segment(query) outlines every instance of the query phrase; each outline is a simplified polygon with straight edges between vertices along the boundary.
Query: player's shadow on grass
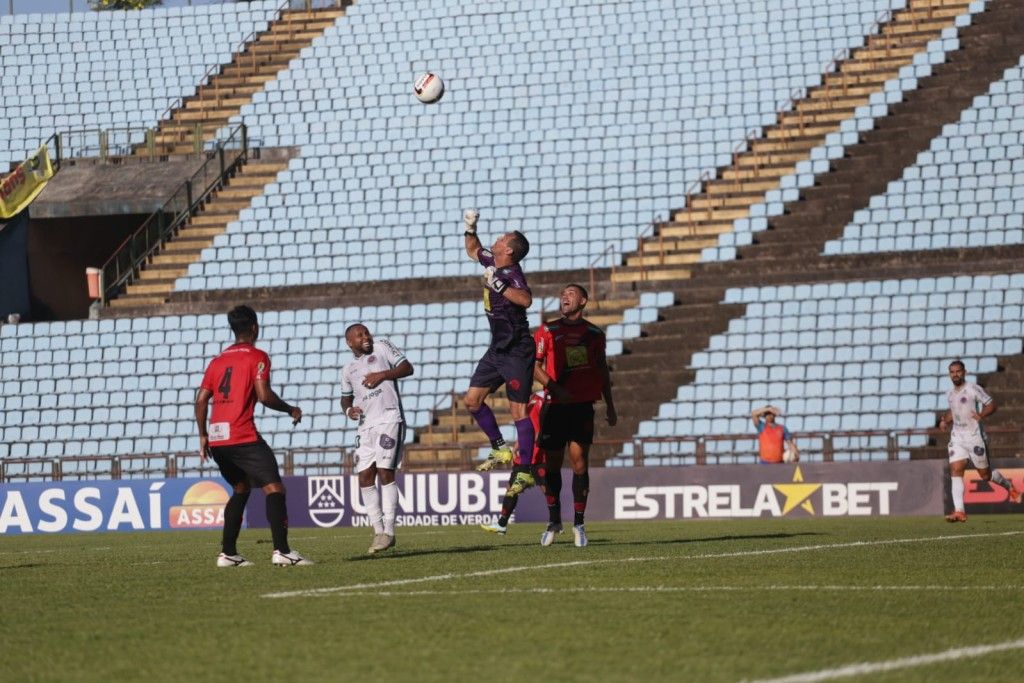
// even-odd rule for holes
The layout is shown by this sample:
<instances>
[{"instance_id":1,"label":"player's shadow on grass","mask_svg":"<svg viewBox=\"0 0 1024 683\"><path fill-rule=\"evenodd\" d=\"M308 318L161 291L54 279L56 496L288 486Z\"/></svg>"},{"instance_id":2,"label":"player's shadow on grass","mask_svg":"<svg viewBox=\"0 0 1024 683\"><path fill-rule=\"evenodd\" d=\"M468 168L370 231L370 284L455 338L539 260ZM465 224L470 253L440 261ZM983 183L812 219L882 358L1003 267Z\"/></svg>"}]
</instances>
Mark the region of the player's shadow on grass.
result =
<instances>
[{"instance_id":1,"label":"player's shadow on grass","mask_svg":"<svg viewBox=\"0 0 1024 683\"><path fill-rule=\"evenodd\" d=\"M22 564L5 566L0 567L0 571L35 568L42 567L45 565L39 563L26 563Z\"/></svg>"},{"instance_id":2,"label":"player's shadow on grass","mask_svg":"<svg viewBox=\"0 0 1024 683\"><path fill-rule=\"evenodd\" d=\"M370 561L391 557L395 559L440 554L446 555L454 553L458 554L496 551L501 549L520 545L534 545L532 544L517 544L504 543L497 545L463 546L404 551L400 550L388 551L372 555L359 555L346 558L347 561Z\"/></svg>"},{"instance_id":3,"label":"player's shadow on grass","mask_svg":"<svg viewBox=\"0 0 1024 683\"><path fill-rule=\"evenodd\" d=\"M679 544L687 544L713 542L721 542L749 540L784 539L806 536L820 536L824 534L813 532L802 532L786 533L779 532L764 534L740 534L711 537L700 537L645 541L617 541L599 538L590 538L589 545L618 545L633 546Z\"/></svg>"}]
</instances>

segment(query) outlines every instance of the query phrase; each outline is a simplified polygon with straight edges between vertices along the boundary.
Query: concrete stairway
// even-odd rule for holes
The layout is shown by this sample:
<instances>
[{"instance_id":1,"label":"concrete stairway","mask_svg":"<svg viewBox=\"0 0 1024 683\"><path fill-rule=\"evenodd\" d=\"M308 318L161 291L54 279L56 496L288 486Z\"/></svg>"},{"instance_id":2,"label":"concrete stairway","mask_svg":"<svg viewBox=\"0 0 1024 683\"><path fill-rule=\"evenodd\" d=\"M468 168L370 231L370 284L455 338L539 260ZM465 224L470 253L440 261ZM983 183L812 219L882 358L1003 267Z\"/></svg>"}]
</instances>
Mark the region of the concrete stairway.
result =
<instances>
[{"instance_id":1,"label":"concrete stairway","mask_svg":"<svg viewBox=\"0 0 1024 683\"><path fill-rule=\"evenodd\" d=\"M258 92L308 46L341 16L353 0L341 0L338 7L307 10L283 10L278 19L235 54L231 62L209 77L206 83L200 86L195 96L185 99L182 106L172 111L170 117L159 123L155 136L156 149L159 154L194 154L202 150L204 142L211 140L219 129L228 124L229 119L239 113L242 106L250 102L254 93ZM148 154L148 149L145 144L135 148L135 154Z\"/></svg>"},{"instance_id":2,"label":"concrete stairway","mask_svg":"<svg viewBox=\"0 0 1024 683\"><path fill-rule=\"evenodd\" d=\"M703 248L716 245L718 234L731 231L734 220L748 216L751 205L761 201L766 191L778 188L781 177L792 172L799 161L809 159L810 150L823 143L828 134L839 130L842 121L852 116L855 108L867 103L872 93L883 91L885 81L896 76L929 41L939 37L943 29L954 25L954 18L964 12L969 4L968 0L909 0L907 8L898 12L847 59L837 63L835 71L826 75L821 86L810 89L806 97L794 103L791 110L779 114L778 123L765 129L761 138L752 142L747 150L736 154L730 167L718 170L717 179L704 182L699 193L688 197L686 208L674 212L670 221L656 226L656 235L642 241L637 253L627 256L625 266L612 276L618 282L653 280L679 280L689 278Z\"/></svg>"},{"instance_id":3,"label":"concrete stairway","mask_svg":"<svg viewBox=\"0 0 1024 683\"><path fill-rule=\"evenodd\" d=\"M227 224L237 219L240 211L249 206L253 198L262 193L266 184L275 180L277 174L287 166L287 159L249 159L223 187L213 193L210 199L192 219L157 252L144 267L139 276L121 296L111 300L110 305L119 308L133 308L158 305L166 301L172 290L176 279L186 273L189 265L199 259L202 250L212 245L214 238L225 231Z\"/></svg>"}]
</instances>

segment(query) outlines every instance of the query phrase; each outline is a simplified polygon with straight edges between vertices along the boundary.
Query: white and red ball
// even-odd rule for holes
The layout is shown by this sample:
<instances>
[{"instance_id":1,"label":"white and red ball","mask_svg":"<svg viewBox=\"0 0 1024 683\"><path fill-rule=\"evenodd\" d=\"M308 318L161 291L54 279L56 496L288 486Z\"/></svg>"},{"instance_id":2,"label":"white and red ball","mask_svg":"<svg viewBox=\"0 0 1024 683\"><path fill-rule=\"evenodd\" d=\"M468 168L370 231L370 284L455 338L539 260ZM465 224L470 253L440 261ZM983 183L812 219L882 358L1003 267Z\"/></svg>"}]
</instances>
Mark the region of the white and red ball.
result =
<instances>
[{"instance_id":1,"label":"white and red ball","mask_svg":"<svg viewBox=\"0 0 1024 683\"><path fill-rule=\"evenodd\" d=\"M444 93L444 84L441 78L436 74L428 72L422 74L416 78L413 89L416 97L422 102L428 104L434 103L441 99Z\"/></svg>"}]
</instances>

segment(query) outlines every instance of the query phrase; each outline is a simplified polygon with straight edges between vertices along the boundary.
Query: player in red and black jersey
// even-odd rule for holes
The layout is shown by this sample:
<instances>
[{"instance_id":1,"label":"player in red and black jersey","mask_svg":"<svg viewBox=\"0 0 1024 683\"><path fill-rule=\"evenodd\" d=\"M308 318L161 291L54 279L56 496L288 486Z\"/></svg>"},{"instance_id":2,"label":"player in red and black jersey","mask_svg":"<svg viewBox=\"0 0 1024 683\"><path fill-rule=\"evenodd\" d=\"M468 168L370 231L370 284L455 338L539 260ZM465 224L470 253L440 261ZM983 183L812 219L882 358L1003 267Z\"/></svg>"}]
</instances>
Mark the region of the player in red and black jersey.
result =
<instances>
[{"instance_id":1,"label":"player in red and black jersey","mask_svg":"<svg viewBox=\"0 0 1024 683\"><path fill-rule=\"evenodd\" d=\"M284 489L274 454L256 430L253 417L256 401L273 410L288 413L298 425L303 411L283 401L270 387L270 360L266 353L254 346L259 332L257 317L252 308L242 305L228 312L228 322L235 335L235 342L209 363L196 397L195 410L202 462L212 456L226 481L233 487L234 492L225 506L222 550L217 560L217 567L247 566L252 564L237 552L236 544L252 485L261 487L266 496L266 515L271 528L274 547L272 564L282 566L308 565L314 564L289 548L287 536L287 515Z\"/></svg>"},{"instance_id":2,"label":"player in red and black jersey","mask_svg":"<svg viewBox=\"0 0 1024 683\"><path fill-rule=\"evenodd\" d=\"M606 357L606 342L604 332L582 317L589 295L585 288L577 284L569 284L562 290L560 304L561 318L541 325L535 336L537 350L534 378L545 387L549 399L543 415L537 442L546 455L546 493L549 509L549 524L541 539L542 545L550 545L562 528L559 498L562 486L561 471L566 445L573 473L572 487L574 502L574 543L581 547L587 544L584 526L584 516L589 490L588 457L594 431L594 402L601 398L605 400L606 420L613 427L617 421Z\"/></svg>"}]
</instances>

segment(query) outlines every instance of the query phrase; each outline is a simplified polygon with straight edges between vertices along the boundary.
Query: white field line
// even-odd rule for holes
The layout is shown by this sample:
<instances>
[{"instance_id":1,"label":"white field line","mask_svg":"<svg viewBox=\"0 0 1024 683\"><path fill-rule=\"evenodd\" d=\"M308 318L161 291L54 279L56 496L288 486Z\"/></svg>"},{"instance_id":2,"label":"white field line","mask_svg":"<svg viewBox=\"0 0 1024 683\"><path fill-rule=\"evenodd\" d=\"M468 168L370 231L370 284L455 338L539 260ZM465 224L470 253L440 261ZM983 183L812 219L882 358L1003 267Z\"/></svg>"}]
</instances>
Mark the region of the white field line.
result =
<instances>
[{"instance_id":1,"label":"white field line","mask_svg":"<svg viewBox=\"0 0 1024 683\"><path fill-rule=\"evenodd\" d=\"M918 667L943 662L978 657L998 652L1013 650L1024 649L1024 638L995 644L973 646L951 649L940 652L882 661L857 663L839 667L769 679L760 679L752 683L812 683Z\"/></svg>"},{"instance_id":2,"label":"white field line","mask_svg":"<svg viewBox=\"0 0 1024 683\"><path fill-rule=\"evenodd\" d=\"M668 586L588 587L566 587L562 588L546 587L519 588L426 590L404 591L380 591L366 590L340 592L339 596L405 597L414 596L512 594L561 594L584 593L648 593L653 594L676 593L762 592L779 591L860 592L922 592L932 591L947 592L963 589L962 585L805 585L770 585ZM1005 590L1007 586L975 586L971 587L981 590Z\"/></svg>"},{"instance_id":3,"label":"white field line","mask_svg":"<svg viewBox=\"0 0 1024 683\"><path fill-rule=\"evenodd\" d=\"M1001 537L1024 534L1024 531L963 534L869 541L798 546L770 549L694 555L614 558L518 566L462 573L450 573L380 582L262 594L264 598L316 597L345 592L384 588L438 581L445 581L492 576L502 574L552 569L565 567L639 562L676 561L744 557L873 546L928 542L937 542L970 538Z\"/></svg>"}]
</instances>

